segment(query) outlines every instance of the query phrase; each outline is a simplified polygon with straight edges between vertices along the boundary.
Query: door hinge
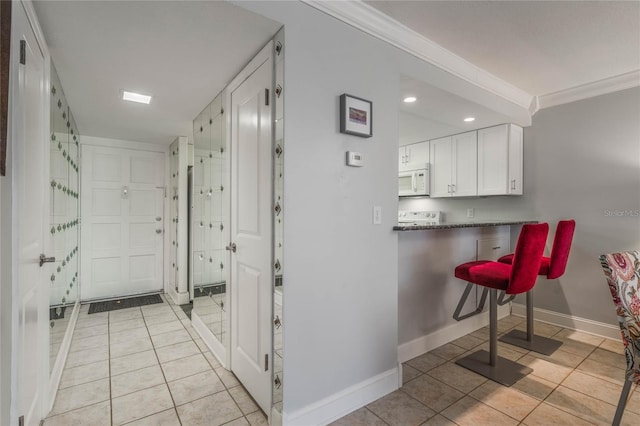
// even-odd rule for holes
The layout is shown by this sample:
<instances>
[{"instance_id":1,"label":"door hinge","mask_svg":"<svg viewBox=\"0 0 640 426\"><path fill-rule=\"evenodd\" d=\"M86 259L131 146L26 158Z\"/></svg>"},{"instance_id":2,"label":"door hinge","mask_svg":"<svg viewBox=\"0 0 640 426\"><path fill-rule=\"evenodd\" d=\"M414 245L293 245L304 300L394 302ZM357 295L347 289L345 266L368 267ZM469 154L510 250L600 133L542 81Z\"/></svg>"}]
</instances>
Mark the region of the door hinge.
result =
<instances>
[{"instance_id":1,"label":"door hinge","mask_svg":"<svg viewBox=\"0 0 640 426\"><path fill-rule=\"evenodd\" d=\"M23 415L19 417L18 421L18 425L20 426L24 426L24 415Z\"/></svg>"},{"instance_id":2,"label":"door hinge","mask_svg":"<svg viewBox=\"0 0 640 426\"><path fill-rule=\"evenodd\" d=\"M265 88L265 106L269 106L269 89Z\"/></svg>"},{"instance_id":3,"label":"door hinge","mask_svg":"<svg viewBox=\"0 0 640 426\"><path fill-rule=\"evenodd\" d=\"M265 372L268 371L268 367L269 365L268 363L269 359L268 354L265 354L265 361L264 370Z\"/></svg>"},{"instance_id":4,"label":"door hinge","mask_svg":"<svg viewBox=\"0 0 640 426\"><path fill-rule=\"evenodd\" d=\"M26 40L20 40L20 64L25 65L26 63Z\"/></svg>"}]
</instances>

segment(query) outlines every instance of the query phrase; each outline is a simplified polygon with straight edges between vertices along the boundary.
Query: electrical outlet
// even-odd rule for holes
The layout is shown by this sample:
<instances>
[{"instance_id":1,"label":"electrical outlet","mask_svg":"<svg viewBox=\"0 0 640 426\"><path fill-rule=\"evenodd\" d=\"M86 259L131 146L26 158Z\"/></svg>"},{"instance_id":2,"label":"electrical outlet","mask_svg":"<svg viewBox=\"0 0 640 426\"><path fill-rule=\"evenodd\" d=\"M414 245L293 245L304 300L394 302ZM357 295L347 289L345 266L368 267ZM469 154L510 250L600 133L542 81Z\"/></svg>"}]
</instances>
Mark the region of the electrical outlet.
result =
<instances>
[{"instance_id":1,"label":"electrical outlet","mask_svg":"<svg viewBox=\"0 0 640 426\"><path fill-rule=\"evenodd\" d=\"M378 225L382 223L382 219L381 206L374 206L373 209L373 223L374 225Z\"/></svg>"},{"instance_id":2,"label":"electrical outlet","mask_svg":"<svg viewBox=\"0 0 640 426\"><path fill-rule=\"evenodd\" d=\"M473 218L475 213L474 208L468 208L467 211L467 217L469 218Z\"/></svg>"}]
</instances>

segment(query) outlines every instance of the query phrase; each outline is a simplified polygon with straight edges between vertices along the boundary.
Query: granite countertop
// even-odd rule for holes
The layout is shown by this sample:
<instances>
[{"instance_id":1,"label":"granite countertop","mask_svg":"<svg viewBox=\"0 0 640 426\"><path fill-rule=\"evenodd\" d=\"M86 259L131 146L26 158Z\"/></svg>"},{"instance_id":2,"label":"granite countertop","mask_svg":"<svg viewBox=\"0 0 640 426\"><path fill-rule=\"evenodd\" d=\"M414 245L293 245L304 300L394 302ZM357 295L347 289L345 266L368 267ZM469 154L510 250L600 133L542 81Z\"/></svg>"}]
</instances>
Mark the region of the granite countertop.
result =
<instances>
[{"instance_id":1,"label":"granite countertop","mask_svg":"<svg viewBox=\"0 0 640 426\"><path fill-rule=\"evenodd\" d=\"M538 221L530 220L496 220L494 221L474 221L466 222L444 223L433 225L422 225L400 224L393 227L393 230L400 231L428 230L449 229L461 228L482 227L502 226L509 225L517 225L534 223L538 223Z\"/></svg>"}]
</instances>

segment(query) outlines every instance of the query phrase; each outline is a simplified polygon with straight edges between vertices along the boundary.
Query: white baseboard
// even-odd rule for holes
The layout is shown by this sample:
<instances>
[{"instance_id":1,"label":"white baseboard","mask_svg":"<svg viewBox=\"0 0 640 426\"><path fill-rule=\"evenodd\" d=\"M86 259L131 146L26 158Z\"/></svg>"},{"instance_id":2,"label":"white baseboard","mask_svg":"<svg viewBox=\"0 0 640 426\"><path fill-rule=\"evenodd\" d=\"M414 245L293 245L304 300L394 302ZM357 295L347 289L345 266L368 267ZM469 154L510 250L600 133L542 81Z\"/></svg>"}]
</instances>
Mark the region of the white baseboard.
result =
<instances>
[{"instance_id":1,"label":"white baseboard","mask_svg":"<svg viewBox=\"0 0 640 426\"><path fill-rule=\"evenodd\" d=\"M534 316L535 320L570 329L616 340L621 340L621 332L619 326L600 322L565 314L538 308L534 308ZM526 317L526 305L513 303L512 306L512 314L517 316Z\"/></svg>"},{"instance_id":2,"label":"white baseboard","mask_svg":"<svg viewBox=\"0 0 640 426\"><path fill-rule=\"evenodd\" d=\"M80 309L80 302L76 300L66 331L53 367L51 371L49 382L49 393L48 391L49 400L47 413L52 410L68 355L72 339Z\"/></svg>"},{"instance_id":3,"label":"white baseboard","mask_svg":"<svg viewBox=\"0 0 640 426\"><path fill-rule=\"evenodd\" d=\"M192 310L191 315L191 322L193 327L201 337L203 341L224 368L228 368L227 357L227 350L200 318L196 312Z\"/></svg>"},{"instance_id":4,"label":"white baseboard","mask_svg":"<svg viewBox=\"0 0 640 426\"><path fill-rule=\"evenodd\" d=\"M332 422L398 389L398 368L395 367L378 375L359 383L292 413L283 412L283 425L324 425Z\"/></svg>"},{"instance_id":5,"label":"white baseboard","mask_svg":"<svg viewBox=\"0 0 640 426\"><path fill-rule=\"evenodd\" d=\"M170 287L168 290L168 293L171 298L176 305L179 305L188 304L190 300L190 295L188 291L186 292L182 292L178 293L175 289Z\"/></svg>"},{"instance_id":6,"label":"white baseboard","mask_svg":"<svg viewBox=\"0 0 640 426\"><path fill-rule=\"evenodd\" d=\"M398 362L402 363L407 361L477 330L489 324L489 312L487 311L480 314L448 326L431 333L398 346ZM505 317L510 314L510 306L509 304L502 306L498 306L498 319Z\"/></svg>"}]
</instances>

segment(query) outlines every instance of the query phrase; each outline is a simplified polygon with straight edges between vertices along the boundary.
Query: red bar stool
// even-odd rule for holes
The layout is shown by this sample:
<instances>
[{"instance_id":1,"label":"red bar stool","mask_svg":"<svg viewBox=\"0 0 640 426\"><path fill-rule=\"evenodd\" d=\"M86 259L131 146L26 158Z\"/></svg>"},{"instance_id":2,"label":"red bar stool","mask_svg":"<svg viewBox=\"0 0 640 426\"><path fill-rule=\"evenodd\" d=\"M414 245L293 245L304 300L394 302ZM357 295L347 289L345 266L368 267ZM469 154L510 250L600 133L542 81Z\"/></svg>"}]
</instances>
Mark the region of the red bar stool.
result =
<instances>
[{"instance_id":1,"label":"red bar stool","mask_svg":"<svg viewBox=\"0 0 640 426\"><path fill-rule=\"evenodd\" d=\"M575 228L575 220L563 220L558 222L550 257L542 257L542 261L537 275L546 276L547 279L555 279L561 277L564 273L566 268ZM526 323L527 331L513 330L500 338L500 341L539 353L546 355L550 355L558 349L562 344L562 342L540 336L534 334L533 291L531 290L526 293ZM514 255L510 254L502 257L497 261L509 264L513 262Z\"/></svg>"},{"instance_id":2,"label":"red bar stool","mask_svg":"<svg viewBox=\"0 0 640 426\"><path fill-rule=\"evenodd\" d=\"M529 368L505 358L497 356L497 294L498 290L504 291L508 294L520 294L528 291L534 286L540 266L549 228L547 223L540 224L529 224L523 225L517 244L512 264L489 261L479 261L469 262L455 267L455 276L468 282L488 288L490 293L490 352L480 350L457 361L456 363L505 386L510 386L533 371Z\"/></svg>"}]
</instances>

